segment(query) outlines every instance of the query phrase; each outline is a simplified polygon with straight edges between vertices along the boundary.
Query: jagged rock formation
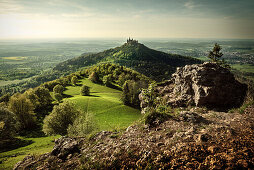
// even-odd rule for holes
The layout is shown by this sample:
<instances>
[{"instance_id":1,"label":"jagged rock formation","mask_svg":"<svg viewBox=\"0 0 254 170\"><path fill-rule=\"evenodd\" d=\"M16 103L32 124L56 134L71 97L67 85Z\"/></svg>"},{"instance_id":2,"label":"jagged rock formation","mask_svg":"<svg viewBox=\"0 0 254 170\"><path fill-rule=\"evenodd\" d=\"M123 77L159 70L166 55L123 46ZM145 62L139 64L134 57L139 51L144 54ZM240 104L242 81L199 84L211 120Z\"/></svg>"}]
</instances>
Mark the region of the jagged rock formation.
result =
<instances>
[{"instance_id":1,"label":"jagged rock formation","mask_svg":"<svg viewBox=\"0 0 254 170\"><path fill-rule=\"evenodd\" d=\"M83 138L73 138L63 137L56 141L56 146L52 152L38 156L29 156L17 164L14 169L147 169L151 168L158 169L247 169L253 169L254 165L254 161L253 157L254 153L254 135L253 130L254 124L254 106L246 108L245 114L208 111L200 108L194 108L180 112L178 117L170 118L161 124L155 127L149 128L143 125L135 125L131 126L124 132L120 133L116 133L104 131L97 134L90 140Z\"/></svg>"},{"instance_id":2,"label":"jagged rock formation","mask_svg":"<svg viewBox=\"0 0 254 170\"><path fill-rule=\"evenodd\" d=\"M227 69L222 67L215 63L209 63L207 62L202 64L188 65L184 67L177 68L177 71L172 75L172 79L164 83L158 85L156 88L157 93L162 97L167 104L174 107L185 106L190 105L203 106L210 108L221 108L226 109L235 107L239 107L243 102L246 95L247 85L242 84L235 79L233 74ZM140 97L141 101L141 108L147 107L144 101L142 101L142 93Z\"/></svg>"}]
</instances>

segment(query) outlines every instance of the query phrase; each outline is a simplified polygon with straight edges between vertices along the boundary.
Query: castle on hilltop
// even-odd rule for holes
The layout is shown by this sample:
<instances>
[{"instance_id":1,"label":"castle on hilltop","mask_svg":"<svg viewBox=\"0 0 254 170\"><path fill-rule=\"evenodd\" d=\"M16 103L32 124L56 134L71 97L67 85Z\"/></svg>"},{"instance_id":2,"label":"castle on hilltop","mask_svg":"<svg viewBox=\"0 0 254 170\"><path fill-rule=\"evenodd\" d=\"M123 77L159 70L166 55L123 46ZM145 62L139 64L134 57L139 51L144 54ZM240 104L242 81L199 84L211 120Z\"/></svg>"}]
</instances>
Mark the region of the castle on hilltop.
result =
<instances>
[{"instance_id":1,"label":"castle on hilltop","mask_svg":"<svg viewBox=\"0 0 254 170\"><path fill-rule=\"evenodd\" d=\"M133 39L133 37L131 40L130 36L127 40L127 43L135 44L139 42L138 41Z\"/></svg>"}]
</instances>

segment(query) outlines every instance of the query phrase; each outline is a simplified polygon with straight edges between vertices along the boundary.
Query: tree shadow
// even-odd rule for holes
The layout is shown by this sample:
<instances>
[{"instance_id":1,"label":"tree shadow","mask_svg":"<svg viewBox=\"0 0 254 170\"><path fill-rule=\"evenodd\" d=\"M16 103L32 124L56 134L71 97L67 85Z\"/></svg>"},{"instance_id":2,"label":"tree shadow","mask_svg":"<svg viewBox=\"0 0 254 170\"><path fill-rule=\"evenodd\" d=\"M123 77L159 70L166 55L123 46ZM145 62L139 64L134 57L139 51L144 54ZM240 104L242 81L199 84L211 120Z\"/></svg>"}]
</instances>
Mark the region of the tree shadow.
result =
<instances>
[{"instance_id":1,"label":"tree shadow","mask_svg":"<svg viewBox=\"0 0 254 170\"><path fill-rule=\"evenodd\" d=\"M122 91L122 88L113 84L111 84L108 86L107 87L118 90Z\"/></svg>"},{"instance_id":2,"label":"tree shadow","mask_svg":"<svg viewBox=\"0 0 254 170\"><path fill-rule=\"evenodd\" d=\"M0 153L3 152L4 152L16 149L22 147L29 145L33 143L35 143L31 140L25 140L17 138L11 138L13 139L9 139L1 140L0 143Z\"/></svg>"},{"instance_id":3,"label":"tree shadow","mask_svg":"<svg viewBox=\"0 0 254 170\"><path fill-rule=\"evenodd\" d=\"M93 95L87 95L90 97L99 97L101 96Z\"/></svg>"},{"instance_id":4,"label":"tree shadow","mask_svg":"<svg viewBox=\"0 0 254 170\"><path fill-rule=\"evenodd\" d=\"M65 94L61 95L64 97L62 98L70 98L74 96L66 94Z\"/></svg>"}]
</instances>

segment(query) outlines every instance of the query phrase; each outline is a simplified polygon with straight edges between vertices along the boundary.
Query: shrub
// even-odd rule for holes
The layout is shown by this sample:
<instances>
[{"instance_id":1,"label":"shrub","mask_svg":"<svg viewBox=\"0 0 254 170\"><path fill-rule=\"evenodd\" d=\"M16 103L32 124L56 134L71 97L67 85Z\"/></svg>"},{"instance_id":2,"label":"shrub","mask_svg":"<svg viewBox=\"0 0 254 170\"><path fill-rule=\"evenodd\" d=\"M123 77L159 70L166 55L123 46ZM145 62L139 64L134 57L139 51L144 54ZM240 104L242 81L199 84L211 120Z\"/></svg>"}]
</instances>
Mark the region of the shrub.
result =
<instances>
[{"instance_id":1,"label":"shrub","mask_svg":"<svg viewBox=\"0 0 254 170\"><path fill-rule=\"evenodd\" d=\"M0 97L0 103L3 102L7 103L8 102L10 98L10 94L8 93L6 94L4 94L4 95Z\"/></svg>"},{"instance_id":2,"label":"shrub","mask_svg":"<svg viewBox=\"0 0 254 170\"><path fill-rule=\"evenodd\" d=\"M147 112L146 113L144 117L144 123L150 127L152 127L156 126L160 124L166 120L170 117L170 115L166 115L168 114L158 112L153 109L151 109Z\"/></svg>"},{"instance_id":3,"label":"shrub","mask_svg":"<svg viewBox=\"0 0 254 170\"><path fill-rule=\"evenodd\" d=\"M17 122L15 114L8 110L8 109L1 107L0 108L0 138L1 140L5 139L9 139L13 138L16 133L16 131L18 127L18 122Z\"/></svg>"},{"instance_id":4,"label":"shrub","mask_svg":"<svg viewBox=\"0 0 254 170\"><path fill-rule=\"evenodd\" d=\"M71 137L79 136L83 136L83 137L89 134L95 130L97 129L97 127L93 117L91 113L87 113L83 116L81 116L77 117L72 125L69 125L68 130L68 136L73 136Z\"/></svg>"},{"instance_id":5,"label":"shrub","mask_svg":"<svg viewBox=\"0 0 254 170\"><path fill-rule=\"evenodd\" d=\"M74 85L76 85L78 83L78 79L77 76L73 76L71 79L71 83Z\"/></svg>"},{"instance_id":6,"label":"shrub","mask_svg":"<svg viewBox=\"0 0 254 170\"><path fill-rule=\"evenodd\" d=\"M67 129L69 125L72 125L77 116L80 115L81 112L75 108L73 104L69 102L64 102L60 104L55 106L54 107L52 113L45 117L43 127L43 132L48 135L58 134L62 135L66 135L67 133Z\"/></svg>"},{"instance_id":7,"label":"shrub","mask_svg":"<svg viewBox=\"0 0 254 170\"><path fill-rule=\"evenodd\" d=\"M90 95L90 87L89 87L85 85L84 84L81 88L81 94L82 96L86 96Z\"/></svg>"},{"instance_id":8,"label":"shrub","mask_svg":"<svg viewBox=\"0 0 254 170\"><path fill-rule=\"evenodd\" d=\"M98 83L99 82L99 78L96 72L92 72L89 76L89 80L90 80L95 83Z\"/></svg>"},{"instance_id":9,"label":"shrub","mask_svg":"<svg viewBox=\"0 0 254 170\"><path fill-rule=\"evenodd\" d=\"M58 103L59 102L63 99L63 98L62 94L58 93L54 93L54 97Z\"/></svg>"},{"instance_id":10,"label":"shrub","mask_svg":"<svg viewBox=\"0 0 254 170\"><path fill-rule=\"evenodd\" d=\"M56 85L53 89L53 92L56 93L62 94L64 90L64 87L61 85L60 84Z\"/></svg>"},{"instance_id":11,"label":"shrub","mask_svg":"<svg viewBox=\"0 0 254 170\"><path fill-rule=\"evenodd\" d=\"M16 95L13 95L8 103L8 107L10 111L11 111L16 115L17 119L20 123L20 130L30 129L36 125L36 121L33 104L31 102L24 94L17 93Z\"/></svg>"}]
</instances>

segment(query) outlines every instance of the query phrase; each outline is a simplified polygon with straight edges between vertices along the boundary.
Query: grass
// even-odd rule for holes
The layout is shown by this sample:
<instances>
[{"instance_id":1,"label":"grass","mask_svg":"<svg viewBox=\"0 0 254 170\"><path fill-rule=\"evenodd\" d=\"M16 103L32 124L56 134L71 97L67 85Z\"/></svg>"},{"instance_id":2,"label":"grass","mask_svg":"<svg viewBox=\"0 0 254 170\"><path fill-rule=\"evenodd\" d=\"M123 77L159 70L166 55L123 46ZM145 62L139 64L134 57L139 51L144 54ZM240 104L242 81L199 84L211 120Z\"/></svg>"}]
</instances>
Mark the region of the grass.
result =
<instances>
[{"instance_id":1,"label":"grass","mask_svg":"<svg viewBox=\"0 0 254 170\"><path fill-rule=\"evenodd\" d=\"M92 83L89 79L82 79L78 84L78 86L68 86L66 91L64 91L64 94L72 97L63 100L69 100L74 102L77 107L85 112L89 112L93 114L96 122L98 125L99 130L113 130L117 128L120 129L126 128L130 125L135 121L141 117L140 111L139 110L122 104L122 101L120 101L121 91L103 86L104 85L96 84ZM91 87L90 92L90 96L80 96L80 90L82 83L90 87Z\"/></svg>"},{"instance_id":2,"label":"grass","mask_svg":"<svg viewBox=\"0 0 254 170\"><path fill-rule=\"evenodd\" d=\"M15 164L19 161L20 161L26 156L31 155L35 155L42 154L48 152L49 152L53 149L54 143L54 139L56 139L60 137L61 136L51 136L49 137L30 138L19 137L24 140L31 140L32 142L32 144L9 151L0 153L0 162L2 162L0 165L0 169L4 169L9 170L7 169L12 169Z\"/></svg>"},{"instance_id":3,"label":"grass","mask_svg":"<svg viewBox=\"0 0 254 170\"><path fill-rule=\"evenodd\" d=\"M254 66L250 64L233 64L232 66L233 68L238 70L242 72L245 72L254 73Z\"/></svg>"}]
</instances>

